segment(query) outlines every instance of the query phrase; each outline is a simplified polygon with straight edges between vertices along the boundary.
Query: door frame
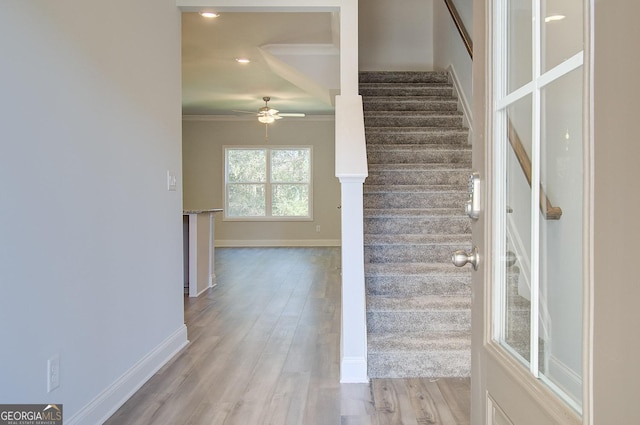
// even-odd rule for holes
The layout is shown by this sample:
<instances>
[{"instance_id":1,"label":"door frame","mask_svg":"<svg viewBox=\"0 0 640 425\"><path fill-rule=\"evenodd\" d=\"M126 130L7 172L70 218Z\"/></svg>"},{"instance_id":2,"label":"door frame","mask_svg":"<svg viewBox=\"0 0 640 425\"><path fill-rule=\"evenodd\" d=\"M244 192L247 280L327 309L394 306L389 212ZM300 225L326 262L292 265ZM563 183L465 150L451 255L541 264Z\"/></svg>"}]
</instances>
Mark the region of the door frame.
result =
<instances>
[{"instance_id":1,"label":"door frame","mask_svg":"<svg viewBox=\"0 0 640 425\"><path fill-rule=\"evenodd\" d=\"M505 378L514 383L513 387L504 389L506 393L514 391L523 393L546 412L552 420L562 424L593 424L593 307L594 280L593 266L594 260L593 233L594 202L593 183L594 179L593 84L593 20L594 0L583 0L584 10L584 55L583 70L584 74L583 111L584 170L583 191L586 198L583 210L585 224L583 234L583 274L583 390L582 417L566 404L549 388L530 374L529 369L511 356L492 339L492 303L493 295L492 286L493 276L491 252L494 240L491 230L493 218L493 196L491 192L494 164L491 146L493 130L493 71L492 67L494 55L493 22L493 0L474 0L474 10L473 113L476 125L473 136L473 167L480 173L482 181L482 212L479 220L472 224L473 242L480 248L481 262L477 272L473 273L472 326L472 393L471 422L475 424L487 424L489 416L487 405L487 374L503 373ZM496 364L501 366L498 370Z\"/></svg>"}]
</instances>

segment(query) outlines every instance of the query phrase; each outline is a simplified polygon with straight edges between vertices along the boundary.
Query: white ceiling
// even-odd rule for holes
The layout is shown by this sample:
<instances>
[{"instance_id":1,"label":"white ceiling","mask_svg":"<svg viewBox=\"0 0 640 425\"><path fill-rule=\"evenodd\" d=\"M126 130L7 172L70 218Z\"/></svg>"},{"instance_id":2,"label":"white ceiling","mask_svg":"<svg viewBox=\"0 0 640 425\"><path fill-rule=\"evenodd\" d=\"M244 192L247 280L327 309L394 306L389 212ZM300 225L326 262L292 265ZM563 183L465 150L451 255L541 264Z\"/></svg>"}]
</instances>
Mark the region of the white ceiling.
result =
<instances>
[{"instance_id":1,"label":"white ceiling","mask_svg":"<svg viewBox=\"0 0 640 425\"><path fill-rule=\"evenodd\" d=\"M339 87L339 60L337 44L337 19L332 13L222 13L218 18L208 19L196 13L182 13L182 103L184 115L240 115L233 110L257 111L265 103L261 100L265 96L271 96L270 106L283 112L301 112L313 115L329 115L335 113L331 102ZM236 62L239 57L248 57L253 62L244 65Z\"/></svg>"}]
</instances>

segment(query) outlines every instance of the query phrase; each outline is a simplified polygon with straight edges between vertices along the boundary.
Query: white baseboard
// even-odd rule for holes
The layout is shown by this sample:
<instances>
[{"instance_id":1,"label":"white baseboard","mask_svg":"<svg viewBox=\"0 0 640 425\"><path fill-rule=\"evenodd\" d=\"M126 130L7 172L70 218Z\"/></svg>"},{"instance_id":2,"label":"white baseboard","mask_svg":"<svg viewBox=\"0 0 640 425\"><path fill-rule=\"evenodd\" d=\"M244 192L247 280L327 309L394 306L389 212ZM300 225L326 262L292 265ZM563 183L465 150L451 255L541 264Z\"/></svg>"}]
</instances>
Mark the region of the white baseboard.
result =
<instances>
[{"instance_id":1,"label":"white baseboard","mask_svg":"<svg viewBox=\"0 0 640 425\"><path fill-rule=\"evenodd\" d=\"M210 285L204 288L199 292L198 292L192 296L190 294L190 298L191 297L197 298L198 297L205 292L209 290L209 289L213 287Z\"/></svg>"},{"instance_id":2,"label":"white baseboard","mask_svg":"<svg viewBox=\"0 0 640 425\"><path fill-rule=\"evenodd\" d=\"M471 106L463 90L455 69L451 63L447 69L448 73L451 78L454 88L457 93L459 105L461 108L465 118L465 121L469 128L470 137L473 132L473 119Z\"/></svg>"},{"instance_id":3,"label":"white baseboard","mask_svg":"<svg viewBox=\"0 0 640 425\"><path fill-rule=\"evenodd\" d=\"M89 425L102 424L114 413L144 384L163 366L188 344L186 326L183 325L149 353L141 359L129 370L69 419L64 421L66 425Z\"/></svg>"},{"instance_id":4,"label":"white baseboard","mask_svg":"<svg viewBox=\"0 0 640 425\"><path fill-rule=\"evenodd\" d=\"M340 376L340 383L368 383L369 381L367 370L367 363L366 358L360 357L344 357L341 359Z\"/></svg>"},{"instance_id":5,"label":"white baseboard","mask_svg":"<svg viewBox=\"0 0 640 425\"><path fill-rule=\"evenodd\" d=\"M581 376L556 357L551 355L548 360L548 372L546 375L554 378L553 381L573 399L579 402L581 398L583 381Z\"/></svg>"},{"instance_id":6,"label":"white baseboard","mask_svg":"<svg viewBox=\"0 0 640 425\"><path fill-rule=\"evenodd\" d=\"M313 240L216 240L215 245L216 248L235 247L337 247L341 246L341 242L339 239L319 240L311 239Z\"/></svg>"}]
</instances>

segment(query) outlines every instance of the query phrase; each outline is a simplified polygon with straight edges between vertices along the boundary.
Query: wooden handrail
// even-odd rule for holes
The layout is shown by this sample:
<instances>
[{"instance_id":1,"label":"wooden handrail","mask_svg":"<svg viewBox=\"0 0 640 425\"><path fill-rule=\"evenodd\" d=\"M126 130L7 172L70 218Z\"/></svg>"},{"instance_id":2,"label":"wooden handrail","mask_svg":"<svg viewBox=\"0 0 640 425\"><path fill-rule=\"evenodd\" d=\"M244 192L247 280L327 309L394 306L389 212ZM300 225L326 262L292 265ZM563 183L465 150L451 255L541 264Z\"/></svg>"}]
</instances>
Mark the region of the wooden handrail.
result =
<instances>
[{"instance_id":1,"label":"wooden handrail","mask_svg":"<svg viewBox=\"0 0 640 425\"><path fill-rule=\"evenodd\" d=\"M530 187L532 183L532 164L516 131L510 119L508 121L508 139ZM540 184L540 210L544 218L550 220L558 220L562 215L562 209L552 205L542 187Z\"/></svg>"},{"instance_id":2,"label":"wooden handrail","mask_svg":"<svg viewBox=\"0 0 640 425\"><path fill-rule=\"evenodd\" d=\"M472 60L473 58L473 45L472 40L466 28L463 23L455 5L453 4L452 0L444 0L456 27L469 54Z\"/></svg>"},{"instance_id":3,"label":"wooden handrail","mask_svg":"<svg viewBox=\"0 0 640 425\"><path fill-rule=\"evenodd\" d=\"M508 119L508 136L510 144L523 171L530 187L532 183L532 165L527 153L510 119ZM451 0L443 0L447 7L471 59L473 59L473 46L471 38L462 21L456 7ZM562 212L562 208L553 206L546 195L540 184L540 209L545 219L554 220L560 219Z\"/></svg>"}]
</instances>

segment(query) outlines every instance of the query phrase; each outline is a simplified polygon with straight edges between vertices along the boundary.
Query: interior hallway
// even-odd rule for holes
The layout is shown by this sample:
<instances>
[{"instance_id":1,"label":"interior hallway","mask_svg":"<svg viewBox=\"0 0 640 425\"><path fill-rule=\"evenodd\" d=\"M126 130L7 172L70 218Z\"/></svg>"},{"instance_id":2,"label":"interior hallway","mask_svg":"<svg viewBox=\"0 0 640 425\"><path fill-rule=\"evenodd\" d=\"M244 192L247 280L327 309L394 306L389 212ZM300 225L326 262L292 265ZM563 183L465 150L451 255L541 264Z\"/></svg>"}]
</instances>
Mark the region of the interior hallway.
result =
<instances>
[{"instance_id":1,"label":"interior hallway","mask_svg":"<svg viewBox=\"0 0 640 425\"><path fill-rule=\"evenodd\" d=\"M108 420L107 424L173 425L178 424L223 424L242 425L265 424L332 424L469 424L469 379L439 379L375 380L370 384L339 384L340 312L340 248L225 248L216 250L217 286L197 298L185 298L185 316L190 344L152 378Z\"/></svg>"}]
</instances>

